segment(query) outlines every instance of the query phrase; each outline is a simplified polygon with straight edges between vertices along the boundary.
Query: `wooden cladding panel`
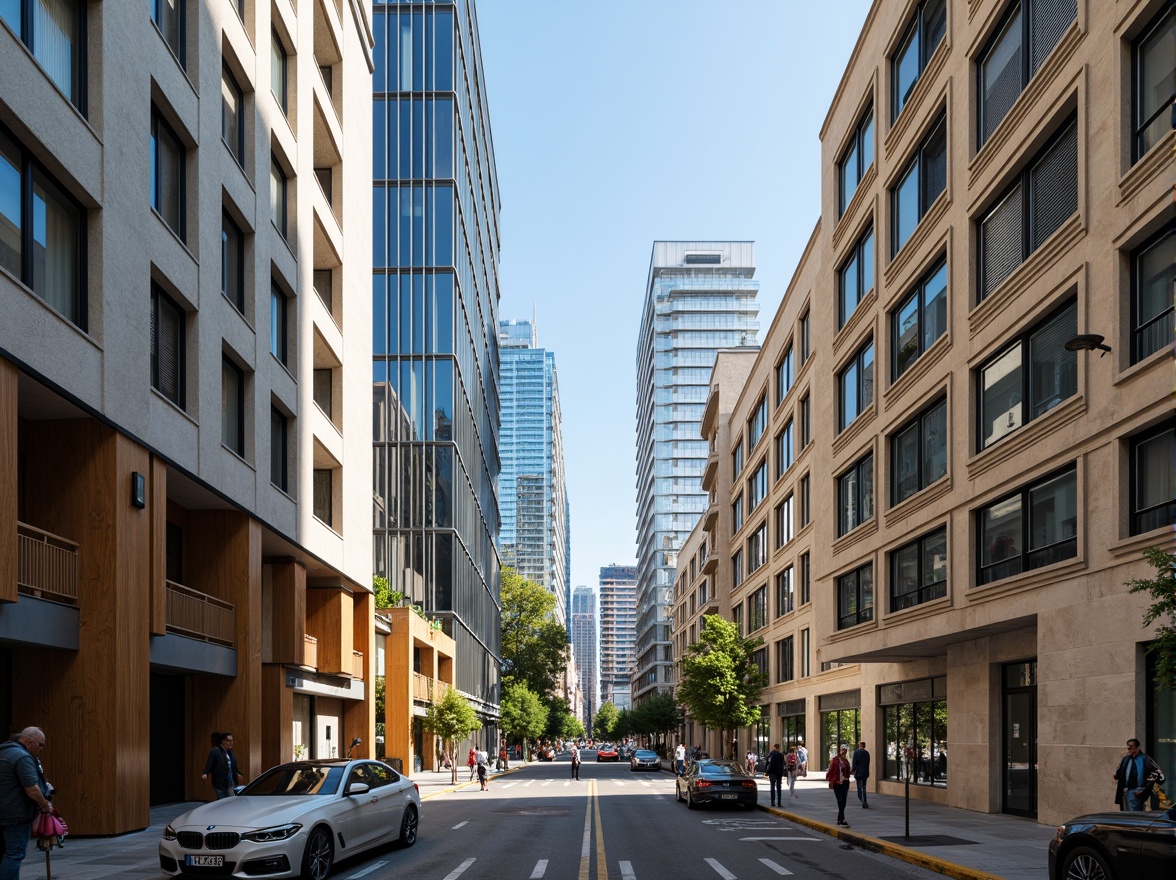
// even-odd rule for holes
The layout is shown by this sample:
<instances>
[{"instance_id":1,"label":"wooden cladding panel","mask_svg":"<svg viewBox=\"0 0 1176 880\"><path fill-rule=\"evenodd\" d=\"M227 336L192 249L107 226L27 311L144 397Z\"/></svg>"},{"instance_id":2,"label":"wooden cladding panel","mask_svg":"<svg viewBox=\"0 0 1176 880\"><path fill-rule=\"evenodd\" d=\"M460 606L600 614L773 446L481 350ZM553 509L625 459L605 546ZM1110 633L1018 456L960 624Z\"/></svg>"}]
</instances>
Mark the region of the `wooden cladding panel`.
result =
<instances>
[{"instance_id":1,"label":"wooden cladding panel","mask_svg":"<svg viewBox=\"0 0 1176 880\"><path fill-rule=\"evenodd\" d=\"M18 503L17 489L18 481L18 421L17 390L18 370L12 363L0 357L0 601L13 602L17 600L17 537Z\"/></svg>"},{"instance_id":2,"label":"wooden cladding panel","mask_svg":"<svg viewBox=\"0 0 1176 880\"><path fill-rule=\"evenodd\" d=\"M307 632L318 640L318 671L331 674L350 674L353 667L352 652L354 648L353 615L354 605L351 594L341 587L315 587L307 590Z\"/></svg>"},{"instance_id":3,"label":"wooden cladding panel","mask_svg":"<svg viewBox=\"0 0 1176 880\"><path fill-rule=\"evenodd\" d=\"M362 668L353 672L361 673L365 684L365 701L348 701L345 705L345 724L350 736L360 736L364 742L354 750L353 756L374 757L375 729L375 679L372 671L374 667L374 597L368 592L358 592L353 595L352 610L353 652L361 652ZM388 701L385 693L385 706Z\"/></svg>"},{"instance_id":4,"label":"wooden cladding panel","mask_svg":"<svg viewBox=\"0 0 1176 880\"><path fill-rule=\"evenodd\" d=\"M166 562L167 540L166 530L167 520L167 478L166 465L162 459L153 456L148 481L148 509L151 525L150 551L151 573L150 595L151 605L151 635L163 635L166 631Z\"/></svg>"},{"instance_id":5,"label":"wooden cladding panel","mask_svg":"<svg viewBox=\"0 0 1176 880\"><path fill-rule=\"evenodd\" d=\"M306 665L305 638L307 622L306 568L299 562L271 563L272 583L272 619L271 624L272 662L300 666Z\"/></svg>"},{"instance_id":6,"label":"wooden cladding panel","mask_svg":"<svg viewBox=\"0 0 1176 880\"><path fill-rule=\"evenodd\" d=\"M267 665L262 669L262 693L261 768L268 768L293 759L293 689L285 685L285 670L281 665Z\"/></svg>"}]
</instances>

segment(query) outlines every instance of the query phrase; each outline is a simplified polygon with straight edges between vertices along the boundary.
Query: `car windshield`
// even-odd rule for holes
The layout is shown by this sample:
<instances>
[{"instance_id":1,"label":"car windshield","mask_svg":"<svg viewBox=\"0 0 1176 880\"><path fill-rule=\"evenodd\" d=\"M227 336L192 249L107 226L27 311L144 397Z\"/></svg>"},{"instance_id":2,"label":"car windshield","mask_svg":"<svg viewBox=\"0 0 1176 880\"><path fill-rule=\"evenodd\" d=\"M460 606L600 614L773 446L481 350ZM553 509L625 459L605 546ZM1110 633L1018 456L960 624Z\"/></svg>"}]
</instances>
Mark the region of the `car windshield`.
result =
<instances>
[{"instance_id":1,"label":"car windshield","mask_svg":"<svg viewBox=\"0 0 1176 880\"><path fill-rule=\"evenodd\" d=\"M698 764L699 771L702 775L711 776L746 775L739 765L732 762L709 762Z\"/></svg>"},{"instance_id":2,"label":"car windshield","mask_svg":"<svg viewBox=\"0 0 1176 880\"><path fill-rule=\"evenodd\" d=\"M655 752L647 750L636 750L635 755L639 758L656 758L657 756Z\"/></svg>"},{"instance_id":3,"label":"car windshield","mask_svg":"<svg viewBox=\"0 0 1176 880\"><path fill-rule=\"evenodd\" d=\"M241 792L241 796L291 796L314 795L328 796L336 793L343 776L344 767L336 765L327 766L305 765L285 765L271 769L245 787Z\"/></svg>"}]
</instances>

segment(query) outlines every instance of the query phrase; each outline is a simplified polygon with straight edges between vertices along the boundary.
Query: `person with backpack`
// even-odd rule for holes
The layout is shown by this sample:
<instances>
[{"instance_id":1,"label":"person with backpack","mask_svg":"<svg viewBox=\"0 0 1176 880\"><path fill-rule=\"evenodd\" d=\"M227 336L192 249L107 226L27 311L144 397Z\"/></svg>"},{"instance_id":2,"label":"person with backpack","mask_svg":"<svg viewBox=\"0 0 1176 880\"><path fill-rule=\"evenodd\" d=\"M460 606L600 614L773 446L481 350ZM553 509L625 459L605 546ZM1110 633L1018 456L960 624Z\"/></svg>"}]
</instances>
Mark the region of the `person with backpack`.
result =
<instances>
[{"instance_id":1,"label":"person with backpack","mask_svg":"<svg viewBox=\"0 0 1176 880\"><path fill-rule=\"evenodd\" d=\"M476 767L477 776L480 784L480 790L484 791L488 790L488 763L484 752L479 752Z\"/></svg>"},{"instance_id":2,"label":"person with backpack","mask_svg":"<svg viewBox=\"0 0 1176 880\"><path fill-rule=\"evenodd\" d=\"M476 748L471 747L468 752L467 763L470 772L469 781L473 780L476 773L477 755Z\"/></svg>"},{"instance_id":3,"label":"person with backpack","mask_svg":"<svg viewBox=\"0 0 1176 880\"><path fill-rule=\"evenodd\" d=\"M801 764L798 755L796 747L790 747L785 758L785 771L787 775L790 799L798 799L795 789L796 780L799 774Z\"/></svg>"}]
</instances>

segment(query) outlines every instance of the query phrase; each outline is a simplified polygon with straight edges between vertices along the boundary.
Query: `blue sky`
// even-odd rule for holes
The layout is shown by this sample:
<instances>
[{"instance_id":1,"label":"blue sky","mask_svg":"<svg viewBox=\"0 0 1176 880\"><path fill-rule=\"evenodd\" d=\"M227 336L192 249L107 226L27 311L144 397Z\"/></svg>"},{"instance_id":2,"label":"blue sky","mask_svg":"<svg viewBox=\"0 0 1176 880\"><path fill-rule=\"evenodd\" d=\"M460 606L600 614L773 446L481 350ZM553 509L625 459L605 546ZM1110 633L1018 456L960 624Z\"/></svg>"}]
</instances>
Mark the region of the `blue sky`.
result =
<instances>
[{"instance_id":1,"label":"blue sky","mask_svg":"<svg viewBox=\"0 0 1176 880\"><path fill-rule=\"evenodd\" d=\"M502 207L501 318L529 318L536 311L540 345L553 351L559 378L571 519L572 586L597 584L600 565L635 562L635 351L652 242L658 239L755 240L762 329L768 327L820 211L820 129L870 4L867 0L733 0L727 4L689 0L605 0L593 3L481 0L477 7Z\"/></svg>"}]
</instances>

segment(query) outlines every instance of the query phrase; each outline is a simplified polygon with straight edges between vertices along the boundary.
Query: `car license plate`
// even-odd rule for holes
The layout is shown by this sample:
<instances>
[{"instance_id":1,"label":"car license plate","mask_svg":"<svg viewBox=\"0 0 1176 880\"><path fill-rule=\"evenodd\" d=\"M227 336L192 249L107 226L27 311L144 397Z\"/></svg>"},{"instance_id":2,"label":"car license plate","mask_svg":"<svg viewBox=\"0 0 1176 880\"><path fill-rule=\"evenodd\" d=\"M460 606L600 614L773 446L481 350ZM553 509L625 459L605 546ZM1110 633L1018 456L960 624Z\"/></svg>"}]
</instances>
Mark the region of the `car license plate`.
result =
<instances>
[{"instance_id":1,"label":"car license plate","mask_svg":"<svg viewBox=\"0 0 1176 880\"><path fill-rule=\"evenodd\" d=\"M191 867L224 867L224 855L190 855L185 855L185 865Z\"/></svg>"},{"instance_id":2,"label":"car license plate","mask_svg":"<svg viewBox=\"0 0 1176 880\"><path fill-rule=\"evenodd\" d=\"M721 799L736 799L738 795L730 793L725 793L720 795Z\"/></svg>"}]
</instances>

